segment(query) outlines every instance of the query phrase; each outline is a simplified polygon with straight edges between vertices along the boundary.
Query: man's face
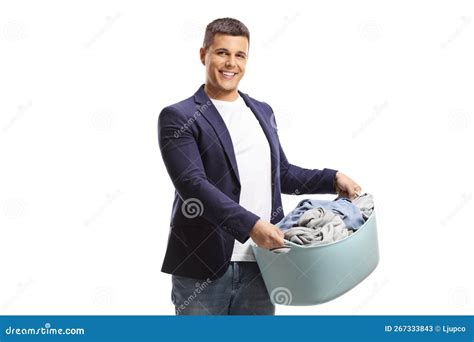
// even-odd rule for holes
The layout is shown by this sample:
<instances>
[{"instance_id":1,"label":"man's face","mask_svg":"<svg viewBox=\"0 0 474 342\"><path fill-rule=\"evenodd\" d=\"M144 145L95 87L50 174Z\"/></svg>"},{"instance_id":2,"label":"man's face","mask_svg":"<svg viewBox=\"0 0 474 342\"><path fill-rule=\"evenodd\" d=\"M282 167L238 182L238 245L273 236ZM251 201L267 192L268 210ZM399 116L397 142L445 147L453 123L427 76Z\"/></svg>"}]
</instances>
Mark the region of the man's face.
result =
<instances>
[{"instance_id":1,"label":"man's face","mask_svg":"<svg viewBox=\"0 0 474 342\"><path fill-rule=\"evenodd\" d=\"M214 99L233 100L237 97L237 88L240 81L244 75L247 59L249 43L247 38L242 36L233 36L222 34L215 34L212 45L206 51L201 47L200 54L201 61L206 68L206 89Z\"/></svg>"}]
</instances>

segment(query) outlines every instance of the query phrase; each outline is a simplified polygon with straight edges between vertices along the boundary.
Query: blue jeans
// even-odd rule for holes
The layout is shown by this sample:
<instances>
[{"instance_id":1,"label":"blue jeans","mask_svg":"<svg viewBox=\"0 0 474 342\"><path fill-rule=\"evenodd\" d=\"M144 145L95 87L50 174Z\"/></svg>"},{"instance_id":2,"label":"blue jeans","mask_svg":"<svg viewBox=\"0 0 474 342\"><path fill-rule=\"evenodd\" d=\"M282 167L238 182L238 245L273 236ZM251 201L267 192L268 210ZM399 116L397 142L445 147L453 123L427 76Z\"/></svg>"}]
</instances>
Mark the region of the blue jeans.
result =
<instances>
[{"instance_id":1,"label":"blue jeans","mask_svg":"<svg viewBox=\"0 0 474 342\"><path fill-rule=\"evenodd\" d=\"M208 278L204 280L172 275L172 301L175 306L175 311L176 315L275 315L275 307L271 302L257 263L255 262L231 262L225 274L220 278L212 280Z\"/></svg>"}]
</instances>

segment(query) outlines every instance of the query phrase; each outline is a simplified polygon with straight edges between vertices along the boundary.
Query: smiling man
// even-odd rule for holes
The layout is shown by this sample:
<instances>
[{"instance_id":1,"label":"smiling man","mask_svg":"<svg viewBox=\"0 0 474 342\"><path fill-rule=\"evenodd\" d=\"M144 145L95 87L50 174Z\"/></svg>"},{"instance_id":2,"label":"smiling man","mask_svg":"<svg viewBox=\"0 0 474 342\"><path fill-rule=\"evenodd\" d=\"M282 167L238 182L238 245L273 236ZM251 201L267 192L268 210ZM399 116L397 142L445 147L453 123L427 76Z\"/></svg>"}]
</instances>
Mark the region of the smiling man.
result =
<instances>
[{"instance_id":1,"label":"smiling man","mask_svg":"<svg viewBox=\"0 0 474 342\"><path fill-rule=\"evenodd\" d=\"M340 172L330 169L306 169L289 163L283 151L278 137L272 109L268 104L256 100L238 90L239 83L244 75L249 53L250 36L247 27L237 19L223 18L212 21L206 28L203 46L200 50L200 59L206 70L206 81L192 97L163 109L158 118L158 139L163 160L176 190L173 204L167 250L161 271L172 274L172 300L177 315L273 315L275 310L265 286L250 245L252 241L262 248L270 249L283 246L283 233L275 226L283 217L281 194L299 194L336 193L351 198L361 189L358 184Z\"/></svg>"},{"instance_id":2,"label":"smiling man","mask_svg":"<svg viewBox=\"0 0 474 342\"><path fill-rule=\"evenodd\" d=\"M217 33L211 35L212 31L206 31L206 35L204 45L200 50L200 57L201 61L206 68L206 82L204 90L211 99L217 99L227 101L234 101L239 97L237 89L239 83L245 73L249 43L249 39L245 36L234 36L222 33Z\"/></svg>"}]
</instances>

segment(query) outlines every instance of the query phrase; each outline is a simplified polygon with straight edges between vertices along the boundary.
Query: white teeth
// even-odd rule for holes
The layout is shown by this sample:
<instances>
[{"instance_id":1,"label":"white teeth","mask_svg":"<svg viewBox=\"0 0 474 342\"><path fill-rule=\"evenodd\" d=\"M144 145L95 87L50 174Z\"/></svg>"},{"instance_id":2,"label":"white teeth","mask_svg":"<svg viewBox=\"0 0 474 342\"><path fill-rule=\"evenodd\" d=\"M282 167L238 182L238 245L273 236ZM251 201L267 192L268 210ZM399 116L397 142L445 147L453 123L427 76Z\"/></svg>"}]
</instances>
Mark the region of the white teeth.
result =
<instances>
[{"instance_id":1,"label":"white teeth","mask_svg":"<svg viewBox=\"0 0 474 342\"><path fill-rule=\"evenodd\" d=\"M222 73L226 76L230 76L231 77L235 75L235 73L223 72Z\"/></svg>"}]
</instances>

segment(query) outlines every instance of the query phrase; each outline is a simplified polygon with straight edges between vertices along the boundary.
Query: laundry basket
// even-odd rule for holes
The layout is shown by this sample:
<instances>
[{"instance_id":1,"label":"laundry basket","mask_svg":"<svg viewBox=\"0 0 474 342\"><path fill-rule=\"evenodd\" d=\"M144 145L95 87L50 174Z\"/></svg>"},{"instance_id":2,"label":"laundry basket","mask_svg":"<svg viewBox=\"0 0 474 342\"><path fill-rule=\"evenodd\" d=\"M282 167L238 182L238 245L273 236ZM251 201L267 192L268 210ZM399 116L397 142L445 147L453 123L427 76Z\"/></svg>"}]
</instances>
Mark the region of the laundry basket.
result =
<instances>
[{"instance_id":1,"label":"laundry basket","mask_svg":"<svg viewBox=\"0 0 474 342\"><path fill-rule=\"evenodd\" d=\"M313 305L326 302L339 296L353 288L370 274L377 266L379 257L376 218L374 211L366 222L356 231L344 239L326 245L314 246L301 246L288 241L284 241L291 249L286 253L277 253L252 245L253 251L272 302L276 304L287 305Z\"/></svg>"}]
</instances>

